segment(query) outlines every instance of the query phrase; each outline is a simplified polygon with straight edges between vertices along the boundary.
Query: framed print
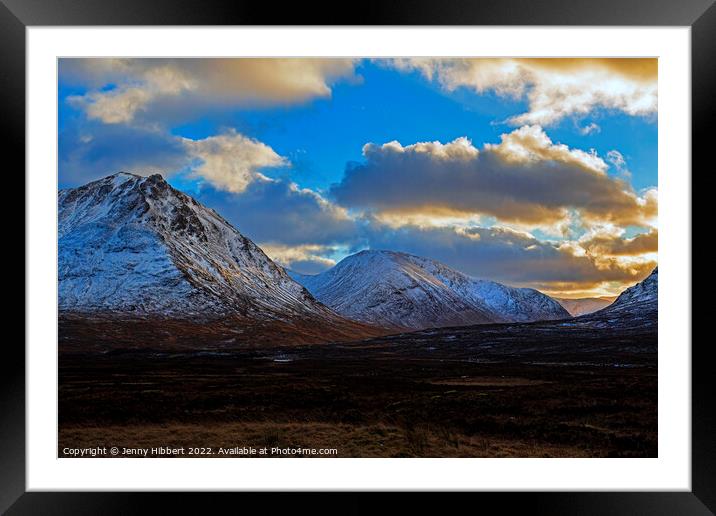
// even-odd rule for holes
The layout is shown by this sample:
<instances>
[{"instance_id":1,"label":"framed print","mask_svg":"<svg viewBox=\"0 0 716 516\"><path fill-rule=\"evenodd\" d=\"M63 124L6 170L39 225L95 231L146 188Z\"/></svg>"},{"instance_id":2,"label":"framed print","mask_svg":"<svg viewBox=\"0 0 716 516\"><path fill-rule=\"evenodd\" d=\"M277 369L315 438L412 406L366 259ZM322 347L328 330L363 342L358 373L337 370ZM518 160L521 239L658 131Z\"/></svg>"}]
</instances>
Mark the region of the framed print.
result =
<instances>
[{"instance_id":1,"label":"framed print","mask_svg":"<svg viewBox=\"0 0 716 516\"><path fill-rule=\"evenodd\" d=\"M4 362L1 508L11 513L135 512L155 495L115 491L469 491L506 509L535 510L539 513L708 514L713 510L714 424L707 350L692 338L691 280L692 170L707 156L706 131L713 113L715 7L709 2L595 5L509 2L492 5L377 3L351 18L307 11L272 12L249 5L130 3L119 13L103 2L5 2L2 7L4 132L10 153L20 158L25 195L25 348L13 347Z\"/></svg>"}]
</instances>

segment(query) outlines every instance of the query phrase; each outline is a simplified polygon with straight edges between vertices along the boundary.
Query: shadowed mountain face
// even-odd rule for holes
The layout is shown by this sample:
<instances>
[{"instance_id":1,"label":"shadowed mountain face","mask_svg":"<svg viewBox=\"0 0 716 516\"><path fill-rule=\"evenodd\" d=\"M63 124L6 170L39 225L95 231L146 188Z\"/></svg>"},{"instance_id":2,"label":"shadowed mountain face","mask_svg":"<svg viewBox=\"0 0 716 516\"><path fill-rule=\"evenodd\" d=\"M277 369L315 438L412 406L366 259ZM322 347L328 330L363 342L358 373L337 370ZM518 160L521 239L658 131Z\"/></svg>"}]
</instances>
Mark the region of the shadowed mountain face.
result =
<instances>
[{"instance_id":1,"label":"shadowed mountain face","mask_svg":"<svg viewBox=\"0 0 716 516\"><path fill-rule=\"evenodd\" d=\"M313 298L307 290L294 281L259 248L216 213L168 185L160 175L145 177L124 173L119 173L78 188L60 191L58 197L59 237L58 246L59 308L62 315L74 313L119 317L153 317L198 320L214 320L228 317L237 322L278 322L301 326L357 328ZM363 332L341 331L333 337L363 336Z\"/></svg>"},{"instance_id":2,"label":"shadowed mountain face","mask_svg":"<svg viewBox=\"0 0 716 516\"><path fill-rule=\"evenodd\" d=\"M449 350L454 359L458 356L479 363L508 362L530 364L571 364L608 365L612 367L656 366L658 335L658 272L656 268L645 280L625 290L612 305L596 312L572 319L515 324L474 325L467 327L434 328L378 338L363 342L364 346L378 349L411 350L416 356L421 352L431 355L443 350Z\"/></svg>"},{"instance_id":3,"label":"shadowed mountain face","mask_svg":"<svg viewBox=\"0 0 716 516\"><path fill-rule=\"evenodd\" d=\"M388 327L412 329L505 322L523 322L569 318L569 313L556 301L533 289L513 288L495 282L475 279L452 269L440 262L403 253L388 251L363 251L346 258L330 270L314 276L289 273L318 299L342 315L355 320Z\"/></svg>"},{"instance_id":4,"label":"shadowed mountain face","mask_svg":"<svg viewBox=\"0 0 716 516\"><path fill-rule=\"evenodd\" d=\"M583 317L597 319L607 319L621 325L626 324L651 326L657 324L658 314L658 268L655 268L650 275L641 282L627 289L618 296L614 303L603 309Z\"/></svg>"}]
</instances>

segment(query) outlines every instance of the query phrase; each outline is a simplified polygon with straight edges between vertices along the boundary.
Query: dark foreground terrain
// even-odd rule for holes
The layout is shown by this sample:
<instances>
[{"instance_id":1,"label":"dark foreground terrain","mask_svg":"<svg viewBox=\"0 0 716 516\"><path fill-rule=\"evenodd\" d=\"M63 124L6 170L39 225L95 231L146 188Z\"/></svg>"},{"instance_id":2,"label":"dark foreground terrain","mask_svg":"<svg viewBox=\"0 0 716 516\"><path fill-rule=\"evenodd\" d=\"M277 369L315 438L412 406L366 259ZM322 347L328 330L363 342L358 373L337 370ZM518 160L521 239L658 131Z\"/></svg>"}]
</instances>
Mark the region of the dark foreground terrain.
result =
<instances>
[{"instance_id":1,"label":"dark foreground terrain","mask_svg":"<svg viewBox=\"0 0 716 516\"><path fill-rule=\"evenodd\" d=\"M244 453L247 448L333 448L342 457L657 457L657 352L655 323L627 329L602 318L581 319L559 322L439 329L350 343L236 349L211 339L197 343L203 352L170 347L158 339L119 349L95 341L84 343L93 352L79 352L88 333L60 324L59 389L59 456L69 455L65 448L115 447L128 448L184 447L182 456L192 456L190 448L212 448L198 451L221 458L220 447Z\"/></svg>"}]
</instances>

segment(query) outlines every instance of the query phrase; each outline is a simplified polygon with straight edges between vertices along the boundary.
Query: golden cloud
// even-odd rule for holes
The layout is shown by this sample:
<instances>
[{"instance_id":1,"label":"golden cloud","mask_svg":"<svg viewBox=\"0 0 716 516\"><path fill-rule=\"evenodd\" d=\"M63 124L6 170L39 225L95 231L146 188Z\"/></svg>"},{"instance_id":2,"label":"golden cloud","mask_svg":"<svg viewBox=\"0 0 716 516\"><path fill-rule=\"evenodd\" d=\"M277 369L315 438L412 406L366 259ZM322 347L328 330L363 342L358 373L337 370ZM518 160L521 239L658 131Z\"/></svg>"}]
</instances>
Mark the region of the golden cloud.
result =
<instances>
[{"instance_id":1,"label":"golden cloud","mask_svg":"<svg viewBox=\"0 0 716 516\"><path fill-rule=\"evenodd\" d=\"M404 146L397 141L382 145L368 144L363 147L365 162L348 167L341 182L331 188L331 193L338 203L350 208L366 210L385 218L462 216L467 218L485 215L514 224L561 226L575 216L585 223L608 222L621 225L645 225L652 222L657 212L657 197L655 188L639 195L624 180L606 175L608 165L594 151L588 152L554 143L539 126L525 126L501 137L500 144L487 144L480 151L465 137L448 143L426 142Z\"/></svg>"},{"instance_id":2,"label":"golden cloud","mask_svg":"<svg viewBox=\"0 0 716 516\"><path fill-rule=\"evenodd\" d=\"M455 59L433 58L408 58L387 61L388 65L402 71L418 71L430 80L436 80L447 92L463 87L482 93L492 91L500 95L526 99L529 105L529 112L508 119L513 125L534 124L547 125L555 123L567 116L583 117L599 108L617 110L635 116L654 115L657 110L657 82L658 62L656 58L643 59L621 58L463 58Z\"/></svg>"},{"instance_id":3,"label":"golden cloud","mask_svg":"<svg viewBox=\"0 0 716 516\"><path fill-rule=\"evenodd\" d=\"M335 249L329 246L316 245L310 244L289 246L278 244L259 244L263 251L272 259L284 267L295 271L295 272L308 274L321 272L335 265L336 261L325 256L331 254Z\"/></svg>"},{"instance_id":4,"label":"golden cloud","mask_svg":"<svg viewBox=\"0 0 716 516\"><path fill-rule=\"evenodd\" d=\"M658 59L654 58L522 58L513 60L533 67L565 73L588 70L601 69L615 75L646 82L653 82L657 80L658 74Z\"/></svg>"},{"instance_id":5,"label":"golden cloud","mask_svg":"<svg viewBox=\"0 0 716 516\"><path fill-rule=\"evenodd\" d=\"M632 238L622 238L621 235L599 234L588 236L580 241L580 246L586 250L589 254L604 256L637 256L644 255L648 253L656 253L658 250L658 229L652 228L646 233L637 235Z\"/></svg>"},{"instance_id":6,"label":"golden cloud","mask_svg":"<svg viewBox=\"0 0 716 516\"><path fill-rule=\"evenodd\" d=\"M59 68L62 80L95 88L87 93L68 97L67 101L72 105L85 111L88 117L107 123L128 123L142 113L152 111L154 121L167 113L188 112L207 106L238 105L278 105L304 102L311 99L330 96L332 83L341 79L355 80L353 59L268 58L107 59L85 58L81 59L61 59ZM103 88L111 84L115 86L110 89Z\"/></svg>"},{"instance_id":7,"label":"golden cloud","mask_svg":"<svg viewBox=\"0 0 716 516\"><path fill-rule=\"evenodd\" d=\"M485 227L427 227L407 225L396 228L384 226L374 218L366 228L368 245L375 249L393 249L435 259L474 277L499 281L509 285L536 288L551 295L571 297L619 294L623 289L636 283L648 275L656 265L656 256L646 255L625 260L620 257L599 256L586 253L578 241L556 242L543 241L528 233L501 226Z\"/></svg>"}]
</instances>

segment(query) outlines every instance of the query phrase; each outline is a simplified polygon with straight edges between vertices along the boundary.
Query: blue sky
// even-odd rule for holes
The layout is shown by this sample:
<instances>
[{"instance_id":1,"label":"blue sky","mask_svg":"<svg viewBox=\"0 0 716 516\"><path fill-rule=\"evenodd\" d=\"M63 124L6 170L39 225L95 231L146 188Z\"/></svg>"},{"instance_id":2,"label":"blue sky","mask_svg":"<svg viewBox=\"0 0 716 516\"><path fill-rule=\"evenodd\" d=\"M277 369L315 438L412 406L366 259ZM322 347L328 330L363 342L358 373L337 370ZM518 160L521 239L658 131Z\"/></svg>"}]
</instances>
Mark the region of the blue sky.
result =
<instances>
[{"instance_id":1,"label":"blue sky","mask_svg":"<svg viewBox=\"0 0 716 516\"><path fill-rule=\"evenodd\" d=\"M347 60L223 60L72 60L61 60L58 90L59 128L59 188L74 187L122 170L144 175L159 172L173 185L219 211L281 264L309 274L321 271L347 254L365 248L387 247L437 258L469 274L537 288L566 296L613 294L647 274L656 261L657 118L655 77L649 64L583 60L553 66L533 60L405 60L395 61Z\"/></svg>"}]
</instances>

